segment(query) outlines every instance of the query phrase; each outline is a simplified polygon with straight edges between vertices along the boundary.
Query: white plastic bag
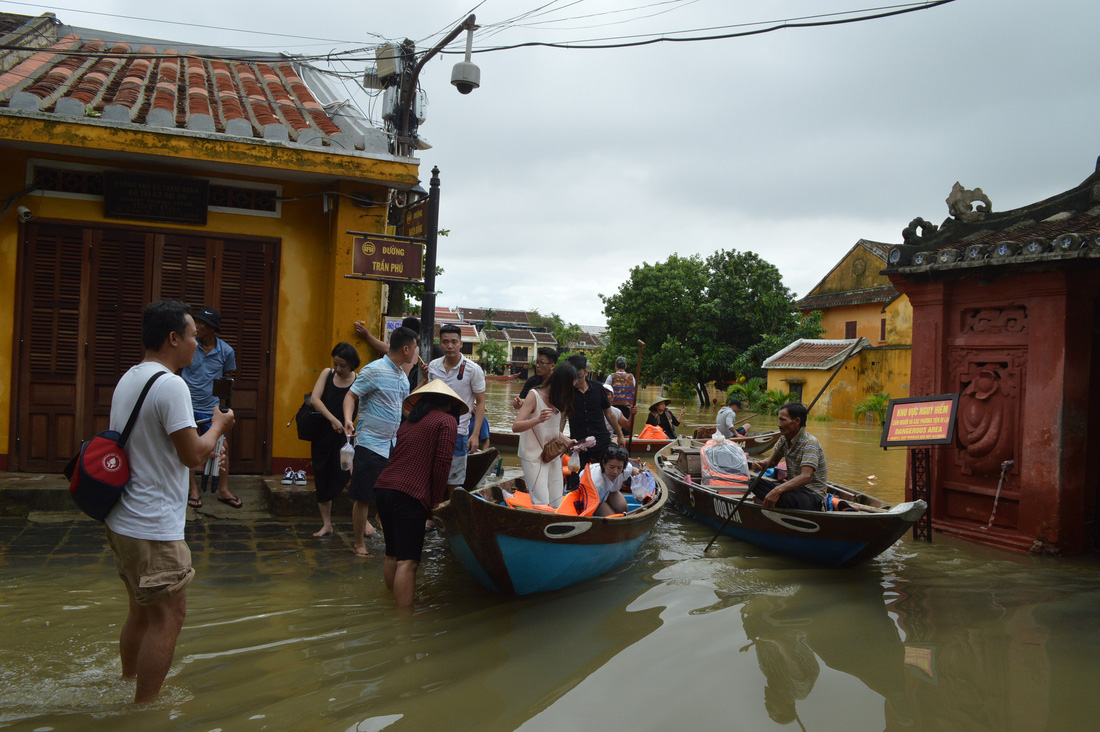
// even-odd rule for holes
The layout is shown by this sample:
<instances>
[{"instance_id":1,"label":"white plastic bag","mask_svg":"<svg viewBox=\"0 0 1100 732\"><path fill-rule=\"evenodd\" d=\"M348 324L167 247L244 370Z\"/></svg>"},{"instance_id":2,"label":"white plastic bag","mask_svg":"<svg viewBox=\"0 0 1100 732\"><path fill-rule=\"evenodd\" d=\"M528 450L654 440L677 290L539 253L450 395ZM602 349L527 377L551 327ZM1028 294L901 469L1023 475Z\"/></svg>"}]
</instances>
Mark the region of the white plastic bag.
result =
<instances>
[{"instance_id":1,"label":"white plastic bag","mask_svg":"<svg viewBox=\"0 0 1100 732\"><path fill-rule=\"evenodd\" d=\"M656 491L656 480L650 471L646 470L631 477L631 491L634 499L640 503L645 503L647 498L653 496Z\"/></svg>"},{"instance_id":2,"label":"white plastic bag","mask_svg":"<svg viewBox=\"0 0 1100 732\"><path fill-rule=\"evenodd\" d=\"M353 437L349 436L347 438L347 442L340 450L340 468L344 471L350 471L353 465L354 453L354 448L351 441Z\"/></svg>"},{"instance_id":3,"label":"white plastic bag","mask_svg":"<svg viewBox=\"0 0 1100 732\"><path fill-rule=\"evenodd\" d=\"M714 484L721 485L727 485L731 482L729 476L740 476L747 479L749 475L749 469L747 457L743 449L737 443L728 441L720 434L716 434L712 440L707 442L700 451L702 474L702 484L706 486Z\"/></svg>"}]
</instances>

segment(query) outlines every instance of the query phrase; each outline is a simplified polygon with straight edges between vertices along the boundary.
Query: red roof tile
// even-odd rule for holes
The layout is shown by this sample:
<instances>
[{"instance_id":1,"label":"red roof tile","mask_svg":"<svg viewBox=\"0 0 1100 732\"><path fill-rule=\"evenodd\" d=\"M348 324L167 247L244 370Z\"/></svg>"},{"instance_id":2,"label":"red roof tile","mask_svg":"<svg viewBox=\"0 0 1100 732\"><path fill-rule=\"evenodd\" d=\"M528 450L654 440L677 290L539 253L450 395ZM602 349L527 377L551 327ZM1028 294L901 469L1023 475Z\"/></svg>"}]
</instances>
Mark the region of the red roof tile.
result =
<instances>
[{"instance_id":1,"label":"red roof tile","mask_svg":"<svg viewBox=\"0 0 1100 732\"><path fill-rule=\"evenodd\" d=\"M766 369L793 368L816 369L833 369L855 341L851 340L834 340L800 339L763 361L762 367ZM860 338L861 343L856 352L870 345L866 339Z\"/></svg>"}]
</instances>

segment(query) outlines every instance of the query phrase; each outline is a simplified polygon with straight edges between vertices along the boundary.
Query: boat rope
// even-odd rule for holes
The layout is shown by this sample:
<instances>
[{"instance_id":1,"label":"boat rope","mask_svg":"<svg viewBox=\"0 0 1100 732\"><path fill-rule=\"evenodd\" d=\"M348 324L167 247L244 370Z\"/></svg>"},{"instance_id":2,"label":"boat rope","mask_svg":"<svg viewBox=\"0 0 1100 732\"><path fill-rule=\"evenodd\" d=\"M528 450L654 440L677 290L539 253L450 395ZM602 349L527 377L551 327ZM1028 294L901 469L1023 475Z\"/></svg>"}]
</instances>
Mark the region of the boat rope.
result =
<instances>
[{"instance_id":1,"label":"boat rope","mask_svg":"<svg viewBox=\"0 0 1100 732\"><path fill-rule=\"evenodd\" d=\"M1008 469L1013 466L1014 460L1007 460L1001 463L1001 473L990 518L987 524L980 529L984 530L988 530L993 524L1005 475Z\"/></svg>"}]
</instances>

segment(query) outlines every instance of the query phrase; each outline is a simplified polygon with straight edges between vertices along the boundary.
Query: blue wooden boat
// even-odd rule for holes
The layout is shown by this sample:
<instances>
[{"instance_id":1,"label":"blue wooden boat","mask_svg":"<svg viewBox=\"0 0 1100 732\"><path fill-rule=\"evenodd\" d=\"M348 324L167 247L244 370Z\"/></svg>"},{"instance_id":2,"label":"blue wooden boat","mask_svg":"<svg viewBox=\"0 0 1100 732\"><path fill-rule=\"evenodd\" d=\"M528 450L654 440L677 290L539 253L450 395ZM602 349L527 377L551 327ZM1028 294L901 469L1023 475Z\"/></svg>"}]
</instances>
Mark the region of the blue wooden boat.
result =
<instances>
[{"instance_id":1,"label":"blue wooden boat","mask_svg":"<svg viewBox=\"0 0 1100 732\"><path fill-rule=\"evenodd\" d=\"M666 501L666 492L659 483L654 499L641 506L627 496L630 511L618 517L584 517L559 514L505 505L503 487L525 490L522 479L471 491L457 491L433 512L433 519L458 560L477 581L488 589L504 594L523 595L560 589L601 575L631 559L645 541Z\"/></svg>"},{"instance_id":2,"label":"blue wooden boat","mask_svg":"<svg viewBox=\"0 0 1100 732\"><path fill-rule=\"evenodd\" d=\"M717 530L725 524L722 534L770 551L804 561L832 567L852 567L875 557L894 544L925 512L927 504L920 500L892 506L872 496L831 483L830 491L854 507L855 511L810 511L786 509L765 509L750 497L744 501L732 519L727 522L743 493L719 490L701 485L697 454L702 443L694 442L689 445L671 444L656 455L657 470L669 494L669 501L686 515Z\"/></svg>"}]
</instances>

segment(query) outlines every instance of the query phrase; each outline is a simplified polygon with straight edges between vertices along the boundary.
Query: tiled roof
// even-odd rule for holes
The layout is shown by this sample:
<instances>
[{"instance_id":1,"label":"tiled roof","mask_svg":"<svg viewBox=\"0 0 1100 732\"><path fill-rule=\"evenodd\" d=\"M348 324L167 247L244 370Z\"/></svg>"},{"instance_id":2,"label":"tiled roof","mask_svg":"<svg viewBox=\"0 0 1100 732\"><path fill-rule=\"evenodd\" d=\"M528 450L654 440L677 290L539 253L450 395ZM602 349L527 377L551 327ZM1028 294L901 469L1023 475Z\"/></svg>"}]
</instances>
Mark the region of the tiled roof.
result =
<instances>
[{"instance_id":1,"label":"tiled roof","mask_svg":"<svg viewBox=\"0 0 1100 732\"><path fill-rule=\"evenodd\" d=\"M454 323L435 323L433 331L435 340L438 340L441 326L445 324L458 326L460 330L460 338L462 341L475 342L480 342L481 340L478 335L476 328L471 325Z\"/></svg>"},{"instance_id":2,"label":"tiled roof","mask_svg":"<svg viewBox=\"0 0 1100 732\"><path fill-rule=\"evenodd\" d=\"M600 340L593 334L586 332L582 332L579 339L570 342L570 345L579 348L590 349L599 348L602 344Z\"/></svg>"},{"instance_id":3,"label":"tiled roof","mask_svg":"<svg viewBox=\"0 0 1100 732\"><path fill-rule=\"evenodd\" d=\"M456 310L444 307L435 307L435 321L460 321L461 319Z\"/></svg>"},{"instance_id":4,"label":"tiled roof","mask_svg":"<svg viewBox=\"0 0 1100 732\"><path fill-rule=\"evenodd\" d=\"M284 57L227 49L183 46L164 41L130 38L117 34L65 26L50 18L48 24L38 23L38 52L0 51L0 100L0 113L40 113L76 121L126 125L134 124L166 131L203 133L316 147L386 153L389 145L382 131L372 129L368 138L350 126L344 130L326 111L317 95L303 82L300 65ZM15 29L2 44L22 46L30 42L22 29ZM17 52L20 62L8 67Z\"/></svg>"},{"instance_id":5,"label":"tiled roof","mask_svg":"<svg viewBox=\"0 0 1100 732\"><path fill-rule=\"evenodd\" d=\"M905 231L906 243L890 248L886 273L935 275L939 271L995 267L1007 267L1028 269L1058 267L1100 267L1100 169L1075 188L1025 207L1000 213L970 212L968 221L958 216L946 219L938 228L921 219L915 219Z\"/></svg>"},{"instance_id":6,"label":"tiled roof","mask_svg":"<svg viewBox=\"0 0 1100 732\"><path fill-rule=\"evenodd\" d=\"M537 343L553 346L557 346L557 340L551 333L533 332L532 335L534 336Z\"/></svg>"},{"instance_id":7,"label":"tiled roof","mask_svg":"<svg viewBox=\"0 0 1100 732\"><path fill-rule=\"evenodd\" d=\"M525 325L529 323L528 311L492 310L492 311L492 322L496 324L521 324ZM476 308L457 308L463 319L467 320L484 322L488 319L485 317L486 309Z\"/></svg>"},{"instance_id":8,"label":"tiled roof","mask_svg":"<svg viewBox=\"0 0 1100 732\"><path fill-rule=\"evenodd\" d=\"M873 303L889 303L899 296L897 289L890 285L876 287L837 293L824 293L817 295L809 295L797 301L794 305L800 310L805 311L823 309L832 307Z\"/></svg>"},{"instance_id":9,"label":"tiled roof","mask_svg":"<svg viewBox=\"0 0 1100 732\"><path fill-rule=\"evenodd\" d=\"M793 368L828 370L835 367L856 340L838 340L800 339L763 361L762 367L766 369ZM856 349L855 353L870 345L866 338L859 338L860 344Z\"/></svg>"},{"instance_id":10,"label":"tiled roof","mask_svg":"<svg viewBox=\"0 0 1100 732\"><path fill-rule=\"evenodd\" d=\"M504 331L500 330L484 330L482 335L487 338L496 341L501 341L506 342L508 339Z\"/></svg>"},{"instance_id":11,"label":"tiled roof","mask_svg":"<svg viewBox=\"0 0 1100 732\"><path fill-rule=\"evenodd\" d=\"M504 332L510 341L519 342L536 342L537 340L532 332L527 330L513 329L505 329Z\"/></svg>"}]
</instances>

